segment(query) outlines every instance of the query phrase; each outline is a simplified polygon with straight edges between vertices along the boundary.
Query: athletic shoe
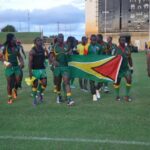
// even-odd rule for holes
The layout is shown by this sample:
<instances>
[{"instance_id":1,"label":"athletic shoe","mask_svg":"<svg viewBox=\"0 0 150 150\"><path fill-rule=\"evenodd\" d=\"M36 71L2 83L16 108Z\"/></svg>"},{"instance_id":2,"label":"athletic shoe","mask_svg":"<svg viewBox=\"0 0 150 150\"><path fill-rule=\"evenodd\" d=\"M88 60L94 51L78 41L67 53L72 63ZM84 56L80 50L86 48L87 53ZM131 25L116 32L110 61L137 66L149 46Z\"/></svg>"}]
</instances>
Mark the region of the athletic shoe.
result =
<instances>
[{"instance_id":1,"label":"athletic shoe","mask_svg":"<svg viewBox=\"0 0 150 150\"><path fill-rule=\"evenodd\" d=\"M93 96L93 101L97 101L97 97L95 93Z\"/></svg>"},{"instance_id":2,"label":"athletic shoe","mask_svg":"<svg viewBox=\"0 0 150 150\"><path fill-rule=\"evenodd\" d=\"M43 103L43 98L44 94L43 93L39 93L39 97L38 95L39 101L41 103Z\"/></svg>"},{"instance_id":3,"label":"athletic shoe","mask_svg":"<svg viewBox=\"0 0 150 150\"><path fill-rule=\"evenodd\" d=\"M101 97L99 90L96 90L96 95L99 100Z\"/></svg>"},{"instance_id":4,"label":"athletic shoe","mask_svg":"<svg viewBox=\"0 0 150 150\"><path fill-rule=\"evenodd\" d=\"M131 97L127 96L124 97L125 101L130 102L132 101Z\"/></svg>"},{"instance_id":5,"label":"athletic shoe","mask_svg":"<svg viewBox=\"0 0 150 150\"><path fill-rule=\"evenodd\" d=\"M39 103L37 103L37 98L38 97L34 98L33 103L34 107L35 106Z\"/></svg>"},{"instance_id":6,"label":"athletic shoe","mask_svg":"<svg viewBox=\"0 0 150 150\"><path fill-rule=\"evenodd\" d=\"M13 103L13 99L9 99L7 103L10 104L12 104Z\"/></svg>"},{"instance_id":7,"label":"athletic shoe","mask_svg":"<svg viewBox=\"0 0 150 150\"><path fill-rule=\"evenodd\" d=\"M103 89L104 93L108 93L110 91L108 87L106 85Z\"/></svg>"},{"instance_id":8,"label":"athletic shoe","mask_svg":"<svg viewBox=\"0 0 150 150\"><path fill-rule=\"evenodd\" d=\"M76 103L71 99L69 99L67 103L68 106L72 106Z\"/></svg>"},{"instance_id":9,"label":"athletic shoe","mask_svg":"<svg viewBox=\"0 0 150 150\"><path fill-rule=\"evenodd\" d=\"M116 101L120 101L121 100L119 96L117 96L116 99Z\"/></svg>"},{"instance_id":10,"label":"athletic shoe","mask_svg":"<svg viewBox=\"0 0 150 150\"><path fill-rule=\"evenodd\" d=\"M60 94L58 97L57 95L56 102L58 104L62 103L62 96Z\"/></svg>"}]
</instances>

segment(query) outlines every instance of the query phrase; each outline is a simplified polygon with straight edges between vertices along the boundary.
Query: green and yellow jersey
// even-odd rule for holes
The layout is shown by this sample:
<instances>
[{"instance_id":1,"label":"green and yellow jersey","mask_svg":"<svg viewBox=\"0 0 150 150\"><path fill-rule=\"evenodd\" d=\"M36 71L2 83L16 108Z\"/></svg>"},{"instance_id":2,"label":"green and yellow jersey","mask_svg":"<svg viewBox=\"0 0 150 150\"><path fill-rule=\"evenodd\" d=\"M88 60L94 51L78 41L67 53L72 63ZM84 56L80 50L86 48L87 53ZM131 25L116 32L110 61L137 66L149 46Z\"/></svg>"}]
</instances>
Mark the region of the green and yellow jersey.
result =
<instances>
[{"instance_id":1,"label":"green and yellow jersey","mask_svg":"<svg viewBox=\"0 0 150 150\"><path fill-rule=\"evenodd\" d=\"M102 54L107 54L108 52L108 44L107 43L103 41L104 42L98 43L101 47Z\"/></svg>"},{"instance_id":2,"label":"green and yellow jersey","mask_svg":"<svg viewBox=\"0 0 150 150\"><path fill-rule=\"evenodd\" d=\"M88 55L92 55L90 54L94 55L92 54L101 55L102 53L102 49L101 45L99 45L98 43L94 45L90 44L88 48Z\"/></svg>"},{"instance_id":3,"label":"green and yellow jersey","mask_svg":"<svg viewBox=\"0 0 150 150\"><path fill-rule=\"evenodd\" d=\"M129 48L127 47L123 48L119 46L118 46L116 51L116 55L121 55L123 59L122 62L121 66L120 71L125 71L129 70L129 65L128 58L131 57L131 53Z\"/></svg>"},{"instance_id":4,"label":"green and yellow jersey","mask_svg":"<svg viewBox=\"0 0 150 150\"><path fill-rule=\"evenodd\" d=\"M19 51L19 47L18 46L14 47L10 47L6 46L5 45L3 53L4 55L4 59L12 64L12 66L18 66L18 59L17 59Z\"/></svg>"},{"instance_id":5,"label":"green and yellow jersey","mask_svg":"<svg viewBox=\"0 0 150 150\"><path fill-rule=\"evenodd\" d=\"M107 43L108 48L107 53L109 55L115 55L115 52L117 48L117 45L113 43Z\"/></svg>"},{"instance_id":6,"label":"green and yellow jersey","mask_svg":"<svg viewBox=\"0 0 150 150\"><path fill-rule=\"evenodd\" d=\"M63 45L61 48L57 43L54 47L53 52L55 56L56 60L59 64L58 68L59 67L68 66L68 46L67 45Z\"/></svg>"}]
</instances>

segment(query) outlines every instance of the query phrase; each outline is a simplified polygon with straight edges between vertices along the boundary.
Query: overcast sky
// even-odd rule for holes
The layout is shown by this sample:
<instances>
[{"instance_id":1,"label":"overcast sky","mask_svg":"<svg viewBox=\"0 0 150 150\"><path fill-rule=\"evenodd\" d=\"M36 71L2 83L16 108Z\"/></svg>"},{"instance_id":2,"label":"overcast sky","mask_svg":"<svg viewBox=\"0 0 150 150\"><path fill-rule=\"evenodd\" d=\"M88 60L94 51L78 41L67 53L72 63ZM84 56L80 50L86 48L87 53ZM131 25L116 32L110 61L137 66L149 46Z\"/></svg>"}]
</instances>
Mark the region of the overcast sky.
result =
<instances>
[{"instance_id":1,"label":"overcast sky","mask_svg":"<svg viewBox=\"0 0 150 150\"><path fill-rule=\"evenodd\" d=\"M46 34L54 33L57 32L58 28L58 24L57 24L59 21L59 30L66 33L69 32L69 35L72 31L72 34L84 34L85 26L84 2L84 0L0 0L0 28L8 24L12 24L15 25L18 30L22 31L27 30L28 26L28 22L30 22L30 30L36 31L37 30L43 29Z\"/></svg>"}]
</instances>

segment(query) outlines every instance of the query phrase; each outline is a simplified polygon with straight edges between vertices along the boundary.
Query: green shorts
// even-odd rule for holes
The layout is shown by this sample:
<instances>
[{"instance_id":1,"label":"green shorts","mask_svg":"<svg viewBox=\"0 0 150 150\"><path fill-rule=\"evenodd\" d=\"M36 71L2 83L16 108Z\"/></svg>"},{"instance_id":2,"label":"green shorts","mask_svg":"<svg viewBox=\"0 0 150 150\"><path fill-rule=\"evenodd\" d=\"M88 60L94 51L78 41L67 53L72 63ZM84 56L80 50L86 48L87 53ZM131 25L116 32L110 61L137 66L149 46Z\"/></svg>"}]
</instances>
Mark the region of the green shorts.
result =
<instances>
[{"instance_id":1,"label":"green shorts","mask_svg":"<svg viewBox=\"0 0 150 150\"><path fill-rule=\"evenodd\" d=\"M68 66L66 67L56 67L54 70L54 76L58 77L59 76L63 76L61 77L65 76L70 77L70 70Z\"/></svg>"},{"instance_id":2,"label":"green shorts","mask_svg":"<svg viewBox=\"0 0 150 150\"><path fill-rule=\"evenodd\" d=\"M12 66L14 67L9 67L5 69L5 76L8 77L12 76L13 75L17 76L21 76L21 68L18 66Z\"/></svg>"},{"instance_id":3,"label":"green shorts","mask_svg":"<svg viewBox=\"0 0 150 150\"><path fill-rule=\"evenodd\" d=\"M128 69L126 70L120 70L118 77L120 78L125 77L131 77L131 75L132 75L130 70Z\"/></svg>"},{"instance_id":4,"label":"green shorts","mask_svg":"<svg viewBox=\"0 0 150 150\"><path fill-rule=\"evenodd\" d=\"M47 78L46 70L44 69L35 69L33 70L32 71L32 75L37 79Z\"/></svg>"}]
</instances>

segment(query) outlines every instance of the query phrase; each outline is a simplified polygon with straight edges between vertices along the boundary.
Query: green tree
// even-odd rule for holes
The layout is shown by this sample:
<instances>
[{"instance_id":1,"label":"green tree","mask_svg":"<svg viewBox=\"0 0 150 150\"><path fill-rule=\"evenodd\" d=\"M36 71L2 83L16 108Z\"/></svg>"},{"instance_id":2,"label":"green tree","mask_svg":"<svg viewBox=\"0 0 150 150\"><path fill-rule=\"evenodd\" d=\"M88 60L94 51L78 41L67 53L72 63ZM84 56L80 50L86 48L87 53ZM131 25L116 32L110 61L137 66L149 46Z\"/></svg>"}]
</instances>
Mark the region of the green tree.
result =
<instances>
[{"instance_id":1,"label":"green tree","mask_svg":"<svg viewBox=\"0 0 150 150\"><path fill-rule=\"evenodd\" d=\"M5 27L1 29L1 32L17 32L17 31L14 26L10 25L9 25L5 26Z\"/></svg>"}]
</instances>

